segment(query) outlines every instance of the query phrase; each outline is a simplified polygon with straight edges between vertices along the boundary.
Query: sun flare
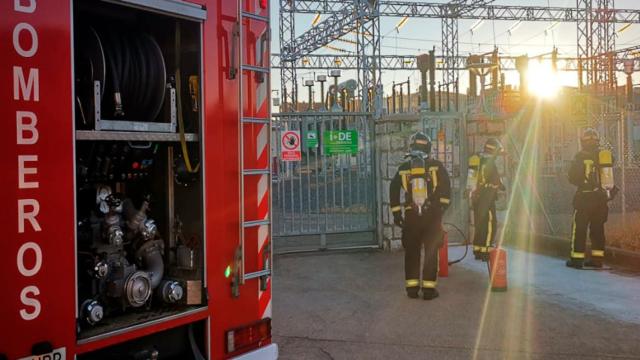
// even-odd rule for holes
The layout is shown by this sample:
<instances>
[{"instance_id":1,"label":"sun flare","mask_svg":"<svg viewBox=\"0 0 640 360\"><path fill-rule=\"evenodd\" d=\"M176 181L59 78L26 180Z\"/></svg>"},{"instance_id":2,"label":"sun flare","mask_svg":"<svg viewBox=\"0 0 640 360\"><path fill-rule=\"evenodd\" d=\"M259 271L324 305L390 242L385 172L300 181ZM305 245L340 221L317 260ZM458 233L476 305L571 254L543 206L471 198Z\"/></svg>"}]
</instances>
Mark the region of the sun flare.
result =
<instances>
[{"instance_id":1,"label":"sun flare","mask_svg":"<svg viewBox=\"0 0 640 360\"><path fill-rule=\"evenodd\" d=\"M527 88L530 94L537 97L545 99L552 99L556 97L560 89L560 82L558 72L553 69L550 63L544 62L533 61L529 63L529 68L527 72L527 78L528 84Z\"/></svg>"}]
</instances>

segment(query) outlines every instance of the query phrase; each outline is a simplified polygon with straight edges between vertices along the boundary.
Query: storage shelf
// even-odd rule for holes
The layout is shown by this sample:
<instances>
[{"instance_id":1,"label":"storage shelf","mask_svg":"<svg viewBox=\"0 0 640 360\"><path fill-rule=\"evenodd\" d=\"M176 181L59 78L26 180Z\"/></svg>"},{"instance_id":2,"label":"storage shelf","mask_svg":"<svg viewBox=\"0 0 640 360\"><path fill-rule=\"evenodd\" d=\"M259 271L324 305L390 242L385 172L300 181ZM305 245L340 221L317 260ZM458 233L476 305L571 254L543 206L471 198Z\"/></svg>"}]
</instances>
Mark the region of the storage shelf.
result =
<instances>
[{"instance_id":1,"label":"storage shelf","mask_svg":"<svg viewBox=\"0 0 640 360\"><path fill-rule=\"evenodd\" d=\"M142 132L110 131L78 130L76 130L76 140L97 141L142 141L165 142L176 142L180 141L180 137L179 133ZM195 142L199 140L198 134L193 133L185 133L185 140L188 142Z\"/></svg>"}]
</instances>

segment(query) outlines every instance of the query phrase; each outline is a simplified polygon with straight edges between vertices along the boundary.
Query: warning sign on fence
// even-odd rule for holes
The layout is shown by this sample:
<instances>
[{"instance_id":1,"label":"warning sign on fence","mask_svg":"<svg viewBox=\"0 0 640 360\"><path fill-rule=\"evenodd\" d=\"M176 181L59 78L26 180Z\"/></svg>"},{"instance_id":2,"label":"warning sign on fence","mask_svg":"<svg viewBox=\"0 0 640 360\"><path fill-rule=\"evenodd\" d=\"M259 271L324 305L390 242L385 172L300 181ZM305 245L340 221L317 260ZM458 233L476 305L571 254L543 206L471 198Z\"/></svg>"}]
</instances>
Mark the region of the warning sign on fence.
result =
<instances>
[{"instance_id":1,"label":"warning sign on fence","mask_svg":"<svg viewBox=\"0 0 640 360\"><path fill-rule=\"evenodd\" d=\"M355 130L340 130L338 131L325 131L323 135L323 139L324 151L326 155L341 154L358 154L358 132Z\"/></svg>"},{"instance_id":2,"label":"warning sign on fence","mask_svg":"<svg viewBox=\"0 0 640 360\"><path fill-rule=\"evenodd\" d=\"M318 146L318 140L317 131L306 131L305 134L305 144L306 148L317 148Z\"/></svg>"},{"instance_id":3,"label":"warning sign on fence","mask_svg":"<svg viewBox=\"0 0 640 360\"><path fill-rule=\"evenodd\" d=\"M283 161L301 161L301 143L300 132L296 130L290 130L282 133L281 144L281 156Z\"/></svg>"}]
</instances>

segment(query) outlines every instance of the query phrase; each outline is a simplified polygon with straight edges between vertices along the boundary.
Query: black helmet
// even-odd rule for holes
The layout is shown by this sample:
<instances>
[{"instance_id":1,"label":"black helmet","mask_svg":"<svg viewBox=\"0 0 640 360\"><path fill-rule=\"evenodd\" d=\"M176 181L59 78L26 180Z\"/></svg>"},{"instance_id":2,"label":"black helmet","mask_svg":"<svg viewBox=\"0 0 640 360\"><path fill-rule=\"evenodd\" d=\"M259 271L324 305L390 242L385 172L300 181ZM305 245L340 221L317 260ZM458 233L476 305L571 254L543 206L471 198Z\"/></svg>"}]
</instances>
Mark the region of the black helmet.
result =
<instances>
[{"instance_id":1,"label":"black helmet","mask_svg":"<svg viewBox=\"0 0 640 360\"><path fill-rule=\"evenodd\" d=\"M484 153L487 154L496 156L500 154L504 151L504 149L501 143L498 139L494 138L490 138L485 142L484 149Z\"/></svg>"},{"instance_id":2,"label":"black helmet","mask_svg":"<svg viewBox=\"0 0 640 360\"><path fill-rule=\"evenodd\" d=\"M586 150L594 150L598 148L600 143L599 133L594 128L588 128L584 130L580 139L581 147Z\"/></svg>"},{"instance_id":3,"label":"black helmet","mask_svg":"<svg viewBox=\"0 0 640 360\"><path fill-rule=\"evenodd\" d=\"M419 151L425 154L430 154L432 145L431 139L426 135L422 132L418 131L411 137L410 142L410 151Z\"/></svg>"}]
</instances>

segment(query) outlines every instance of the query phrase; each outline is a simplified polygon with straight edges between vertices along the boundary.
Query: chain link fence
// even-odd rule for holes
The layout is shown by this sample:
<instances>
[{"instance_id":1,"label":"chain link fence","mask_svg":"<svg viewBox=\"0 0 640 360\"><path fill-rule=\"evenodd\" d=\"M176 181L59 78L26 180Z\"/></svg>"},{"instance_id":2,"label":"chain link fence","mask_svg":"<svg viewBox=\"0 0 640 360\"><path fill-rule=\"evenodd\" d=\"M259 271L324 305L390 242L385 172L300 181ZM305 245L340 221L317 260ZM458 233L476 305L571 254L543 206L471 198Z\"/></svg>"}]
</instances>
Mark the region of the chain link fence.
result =
<instances>
[{"instance_id":1,"label":"chain link fence","mask_svg":"<svg viewBox=\"0 0 640 360\"><path fill-rule=\"evenodd\" d=\"M509 170L506 175L512 186L510 190L515 192L512 213L529 213L527 217L517 217L510 219L511 227L521 232L525 229L531 229L534 234L570 240L573 217L573 199L576 189L568 180L568 169L579 147L579 137L586 125L568 121L550 111L535 115L528 114L521 120L523 124L538 123L520 127L527 130L508 132L507 139ZM590 125L600 131L602 147L612 150L615 159L614 170L615 182L620 191L614 200L609 203L609 218L606 226L607 246L628 251L640 251L640 177L640 151L638 140L638 113L613 113L598 118ZM530 131L534 131L535 135L526 138ZM528 191L527 197L521 194ZM529 143L530 149L524 149Z\"/></svg>"}]
</instances>

